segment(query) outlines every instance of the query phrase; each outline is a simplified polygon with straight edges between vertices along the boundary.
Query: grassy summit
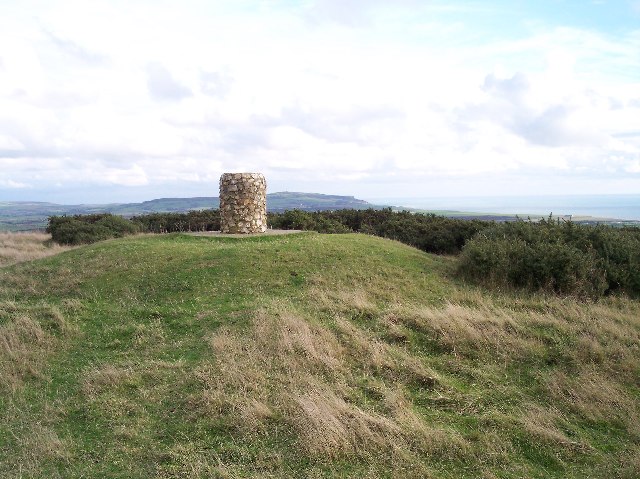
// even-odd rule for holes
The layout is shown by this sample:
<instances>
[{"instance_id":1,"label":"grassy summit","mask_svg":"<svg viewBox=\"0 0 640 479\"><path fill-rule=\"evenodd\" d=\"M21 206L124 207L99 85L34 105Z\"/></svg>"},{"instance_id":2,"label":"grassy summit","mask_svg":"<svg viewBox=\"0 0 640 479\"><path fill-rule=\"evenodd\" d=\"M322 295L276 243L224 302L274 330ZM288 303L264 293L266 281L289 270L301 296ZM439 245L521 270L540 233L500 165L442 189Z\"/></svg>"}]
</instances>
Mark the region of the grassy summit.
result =
<instances>
[{"instance_id":1,"label":"grassy summit","mask_svg":"<svg viewBox=\"0 0 640 479\"><path fill-rule=\"evenodd\" d=\"M489 293L452 279L452 259L429 255L399 243L363 235L304 235L235 239L174 235L129 237L75 249L47 258L0 268L0 477L436 477L451 478L468 477L639 477L640 466L640 303L613 298L590 304L555 297Z\"/></svg>"}]
</instances>

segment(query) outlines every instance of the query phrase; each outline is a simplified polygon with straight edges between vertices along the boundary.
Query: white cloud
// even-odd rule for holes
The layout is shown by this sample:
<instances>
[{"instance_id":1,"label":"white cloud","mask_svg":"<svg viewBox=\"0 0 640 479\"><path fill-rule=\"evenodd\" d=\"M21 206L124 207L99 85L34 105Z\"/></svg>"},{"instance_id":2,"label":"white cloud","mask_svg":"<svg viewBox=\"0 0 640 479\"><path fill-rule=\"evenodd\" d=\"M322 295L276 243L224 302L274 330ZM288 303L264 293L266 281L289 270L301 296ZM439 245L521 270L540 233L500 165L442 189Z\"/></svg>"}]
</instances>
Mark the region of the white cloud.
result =
<instances>
[{"instance_id":1,"label":"white cloud","mask_svg":"<svg viewBox=\"0 0 640 479\"><path fill-rule=\"evenodd\" d=\"M640 173L640 159L629 161L624 163L626 163L625 170L630 173Z\"/></svg>"},{"instance_id":2,"label":"white cloud","mask_svg":"<svg viewBox=\"0 0 640 479\"><path fill-rule=\"evenodd\" d=\"M24 145L16 139L12 137L2 133L0 133L0 151L9 152L15 152L20 151L25 149Z\"/></svg>"},{"instance_id":3,"label":"white cloud","mask_svg":"<svg viewBox=\"0 0 640 479\"><path fill-rule=\"evenodd\" d=\"M186 4L140 2L22 2L0 20L0 159L6 184L79 184L145 186L215 182L224 170L254 169L266 172L274 184L306 185L311 177L327 188L366 191L379 181L394 181L400 192L419 178L428 181L489 175L552 175L560 173L594 178L603 170L622 179L635 174L640 145L637 127L640 56L639 31L621 37L572 28L543 28L539 26L515 39L495 36L479 42L465 25L448 17L465 4L451 6L407 0L391 6L385 2L319 0L292 7L276 2L247 2L220 4L195 0Z\"/></svg>"},{"instance_id":4,"label":"white cloud","mask_svg":"<svg viewBox=\"0 0 640 479\"><path fill-rule=\"evenodd\" d=\"M162 100L180 100L192 96L191 90L177 81L173 76L165 67L158 63L152 63L147 66L147 83L150 93L155 99Z\"/></svg>"},{"instance_id":5,"label":"white cloud","mask_svg":"<svg viewBox=\"0 0 640 479\"><path fill-rule=\"evenodd\" d=\"M145 170L135 163L131 168L126 169L114 168L105 168L101 173L101 178L105 181L116 185L131 186L139 186L148 184L148 178ZM95 170L91 172L95 175Z\"/></svg>"},{"instance_id":6,"label":"white cloud","mask_svg":"<svg viewBox=\"0 0 640 479\"><path fill-rule=\"evenodd\" d=\"M0 179L0 184L3 188L16 189L21 189L28 188L31 186L27 184L10 180L4 180Z\"/></svg>"}]
</instances>

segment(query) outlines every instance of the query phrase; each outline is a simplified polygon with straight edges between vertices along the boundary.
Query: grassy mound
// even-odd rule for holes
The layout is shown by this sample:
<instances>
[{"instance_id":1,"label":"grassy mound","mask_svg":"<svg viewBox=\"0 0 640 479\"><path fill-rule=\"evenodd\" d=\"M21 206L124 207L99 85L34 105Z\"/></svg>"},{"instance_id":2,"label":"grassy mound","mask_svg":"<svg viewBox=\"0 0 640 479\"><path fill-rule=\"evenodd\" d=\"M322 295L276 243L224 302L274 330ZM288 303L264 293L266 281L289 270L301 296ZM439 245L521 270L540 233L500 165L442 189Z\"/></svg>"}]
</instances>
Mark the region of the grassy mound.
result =
<instances>
[{"instance_id":1,"label":"grassy mound","mask_svg":"<svg viewBox=\"0 0 640 479\"><path fill-rule=\"evenodd\" d=\"M56 256L0 269L0 477L443 477L639 477L640 468L640 304L635 301L611 298L592 304L542 295L490 294L454 280L452 259L431 256L399 243L362 235L303 235L234 239L176 235L127 237L78 248Z\"/></svg>"}]
</instances>

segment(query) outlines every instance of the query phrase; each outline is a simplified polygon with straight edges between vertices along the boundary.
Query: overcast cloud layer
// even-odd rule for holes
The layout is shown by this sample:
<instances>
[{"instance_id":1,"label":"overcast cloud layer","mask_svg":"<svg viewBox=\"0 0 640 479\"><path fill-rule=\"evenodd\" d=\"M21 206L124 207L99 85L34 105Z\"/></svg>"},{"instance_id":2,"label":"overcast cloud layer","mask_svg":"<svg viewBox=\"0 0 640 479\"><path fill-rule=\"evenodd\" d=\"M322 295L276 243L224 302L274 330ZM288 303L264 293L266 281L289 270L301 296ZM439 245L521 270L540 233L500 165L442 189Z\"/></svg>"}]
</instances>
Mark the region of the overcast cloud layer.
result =
<instances>
[{"instance_id":1,"label":"overcast cloud layer","mask_svg":"<svg viewBox=\"0 0 640 479\"><path fill-rule=\"evenodd\" d=\"M32 199L65 202L132 201L157 197L216 195L219 175L227 171L261 171L267 175L270 191L307 191L375 197L504 194L575 193L637 193L640 189L640 1L440 2L423 0L191 1L0 1L0 200Z\"/></svg>"}]
</instances>

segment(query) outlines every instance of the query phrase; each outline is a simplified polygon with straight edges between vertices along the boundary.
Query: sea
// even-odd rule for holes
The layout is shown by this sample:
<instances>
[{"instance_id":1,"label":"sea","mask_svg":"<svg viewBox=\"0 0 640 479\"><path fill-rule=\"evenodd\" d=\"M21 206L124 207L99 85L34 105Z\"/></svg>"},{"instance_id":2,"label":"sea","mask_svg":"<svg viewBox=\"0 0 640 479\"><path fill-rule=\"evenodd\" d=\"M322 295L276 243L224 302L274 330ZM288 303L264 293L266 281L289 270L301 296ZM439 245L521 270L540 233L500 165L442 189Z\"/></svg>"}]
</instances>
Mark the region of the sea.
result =
<instances>
[{"instance_id":1,"label":"sea","mask_svg":"<svg viewBox=\"0 0 640 479\"><path fill-rule=\"evenodd\" d=\"M455 211L476 213L515 214L525 218L529 215L558 216L587 217L635 221L640 221L640 195L632 194L623 195L561 195L539 196L492 196L470 197L387 197L363 198L376 205L402 206L412 208L436 211Z\"/></svg>"}]
</instances>

